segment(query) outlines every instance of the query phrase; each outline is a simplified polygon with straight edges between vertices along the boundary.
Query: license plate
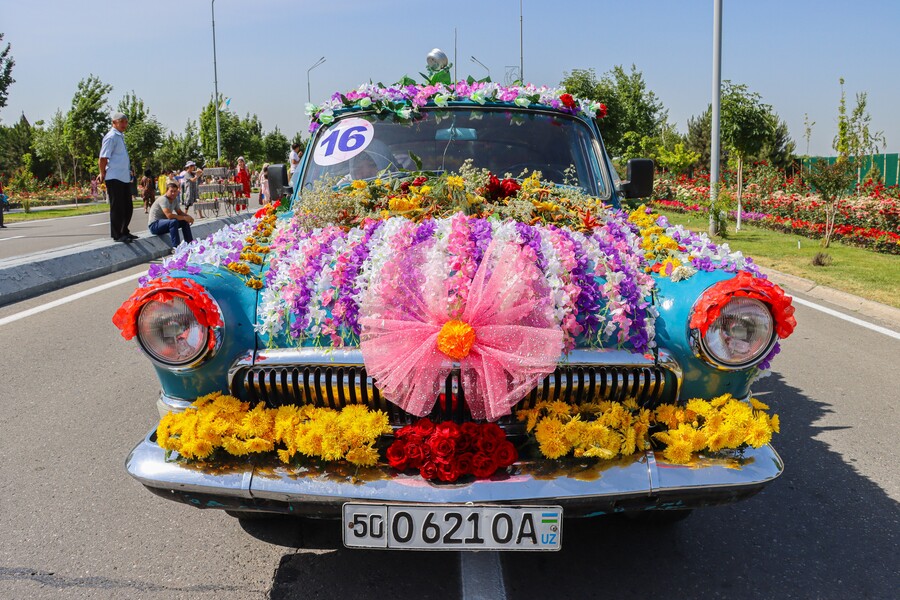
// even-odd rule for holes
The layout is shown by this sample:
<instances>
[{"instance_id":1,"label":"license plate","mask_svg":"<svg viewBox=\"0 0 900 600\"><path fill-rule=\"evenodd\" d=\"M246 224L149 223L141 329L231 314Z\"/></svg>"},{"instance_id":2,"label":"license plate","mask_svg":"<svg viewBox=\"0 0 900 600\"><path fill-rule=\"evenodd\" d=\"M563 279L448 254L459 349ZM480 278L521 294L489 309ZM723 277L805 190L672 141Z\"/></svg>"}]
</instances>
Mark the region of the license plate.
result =
<instances>
[{"instance_id":1,"label":"license plate","mask_svg":"<svg viewBox=\"0 0 900 600\"><path fill-rule=\"evenodd\" d=\"M346 547L361 548L428 550L510 550L555 551L561 549L562 508L558 506L527 507L480 505L397 505L346 503L343 507L343 541Z\"/></svg>"}]
</instances>

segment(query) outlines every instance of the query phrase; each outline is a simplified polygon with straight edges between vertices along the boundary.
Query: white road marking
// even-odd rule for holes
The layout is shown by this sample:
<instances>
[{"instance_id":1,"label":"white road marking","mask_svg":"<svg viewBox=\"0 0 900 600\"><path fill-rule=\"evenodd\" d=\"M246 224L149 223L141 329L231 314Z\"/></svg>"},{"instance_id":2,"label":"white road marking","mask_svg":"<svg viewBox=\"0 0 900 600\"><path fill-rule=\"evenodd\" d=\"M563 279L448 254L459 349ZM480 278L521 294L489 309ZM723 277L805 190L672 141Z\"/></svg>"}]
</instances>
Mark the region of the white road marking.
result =
<instances>
[{"instance_id":1,"label":"white road marking","mask_svg":"<svg viewBox=\"0 0 900 600\"><path fill-rule=\"evenodd\" d=\"M471 552L462 551L460 555L460 570L461 588L460 599L465 600L503 600L507 598L501 561L499 552L495 551Z\"/></svg>"},{"instance_id":2,"label":"white road marking","mask_svg":"<svg viewBox=\"0 0 900 600\"><path fill-rule=\"evenodd\" d=\"M900 339L900 333L865 321L803 299L793 296L793 301L798 304L817 310L854 324L880 333L896 339Z\"/></svg>"},{"instance_id":3,"label":"white road marking","mask_svg":"<svg viewBox=\"0 0 900 600\"><path fill-rule=\"evenodd\" d=\"M16 239L26 237L23 235L17 235L19 236L14 236L7 238L0 238L0 241L4 241Z\"/></svg>"},{"instance_id":4,"label":"white road marking","mask_svg":"<svg viewBox=\"0 0 900 600\"><path fill-rule=\"evenodd\" d=\"M105 225L109 225L110 224L107 220L107 222L103 222L94 224L89 224L88 227L93 227Z\"/></svg>"},{"instance_id":5,"label":"white road marking","mask_svg":"<svg viewBox=\"0 0 900 600\"><path fill-rule=\"evenodd\" d=\"M137 279L147 274L146 270L144 271L92 288L64 297L59 299L0 319L0 326L2 326L56 307L108 289Z\"/></svg>"}]
</instances>

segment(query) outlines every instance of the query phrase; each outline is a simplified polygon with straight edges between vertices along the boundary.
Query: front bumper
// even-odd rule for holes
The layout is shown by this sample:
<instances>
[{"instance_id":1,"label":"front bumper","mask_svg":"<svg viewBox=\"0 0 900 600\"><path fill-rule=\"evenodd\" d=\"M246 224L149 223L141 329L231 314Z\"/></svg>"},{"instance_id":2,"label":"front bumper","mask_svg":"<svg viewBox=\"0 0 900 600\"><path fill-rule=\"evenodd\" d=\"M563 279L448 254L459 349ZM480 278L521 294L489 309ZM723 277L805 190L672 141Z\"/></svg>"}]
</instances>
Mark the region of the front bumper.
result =
<instances>
[{"instance_id":1,"label":"front bumper","mask_svg":"<svg viewBox=\"0 0 900 600\"><path fill-rule=\"evenodd\" d=\"M397 475L388 467L356 469L343 464L299 469L275 463L260 464L243 461L220 465L192 465L165 460L165 452L156 444L154 430L132 450L125 463L129 473L155 494L199 507L337 517L344 502L396 503L562 505L568 516L588 516L625 511L683 509L728 503L751 497L783 472L783 462L770 445L757 449L749 448L739 456L724 458L698 457L688 465L670 464L653 451L609 461L572 461L561 463L550 461L518 462L507 475L458 484L432 484L417 476Z\"/></svg>"}]
</instances>

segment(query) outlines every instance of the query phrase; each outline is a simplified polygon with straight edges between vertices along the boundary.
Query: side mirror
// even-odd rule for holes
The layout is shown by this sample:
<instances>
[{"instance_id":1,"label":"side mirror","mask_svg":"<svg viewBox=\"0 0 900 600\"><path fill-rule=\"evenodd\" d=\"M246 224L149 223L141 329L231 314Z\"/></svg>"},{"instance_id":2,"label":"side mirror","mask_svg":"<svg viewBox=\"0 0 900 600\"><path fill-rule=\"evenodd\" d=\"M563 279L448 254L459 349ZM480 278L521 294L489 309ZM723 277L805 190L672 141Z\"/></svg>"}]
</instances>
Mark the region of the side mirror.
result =
<instances>
[{"instance_id":1,"label":"side mirror","mask_svg":"<svg viewBox=\"0 0 900 600\"><path fill-rule=\"evenodd\" d=\"M289 180L287 167L283 164L273 164L268 166L267 179L269 185L270 201L280 200L292 193L292 189Z\"/></svg>"},{"instance_id":2,"label":"side mirror","mask_svg":"<svg viewBox=\"0 0 900 600\"><path fill-rule=\"evenodd\" d=\"M630 159L627 163L627 167L626 180L620 182L616 190L626 198L642 198L649 197L652 193L655 168L654 162L650 159Z\"/></svg>"}]
</instances>

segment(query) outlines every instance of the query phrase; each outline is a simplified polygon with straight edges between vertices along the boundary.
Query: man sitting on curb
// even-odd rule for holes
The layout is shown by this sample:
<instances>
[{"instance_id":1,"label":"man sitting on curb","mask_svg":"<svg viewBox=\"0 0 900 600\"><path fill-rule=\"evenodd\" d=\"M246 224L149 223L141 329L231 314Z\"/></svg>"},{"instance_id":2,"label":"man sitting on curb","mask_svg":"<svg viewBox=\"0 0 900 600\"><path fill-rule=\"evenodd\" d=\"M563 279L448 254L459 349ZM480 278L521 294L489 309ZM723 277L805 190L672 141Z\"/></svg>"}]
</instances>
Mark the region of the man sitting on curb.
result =
<instances>
[{"instance_id":1,"label":"man sitting on curb","mask_svg":"<svg viewBox=\"0 0 900 600\"><path fill-rule=\"evenodd\" d=\"M165 194L158 197L150 207L148 223L150 232L156 235L169 233L173 249L180 244L179 230L183 231L185 241L189 243L193 241L192 232L190 226L195 220L181 209L178 201L179 185L175 183L168 183Z\"/></svg>"}]
</instances>

